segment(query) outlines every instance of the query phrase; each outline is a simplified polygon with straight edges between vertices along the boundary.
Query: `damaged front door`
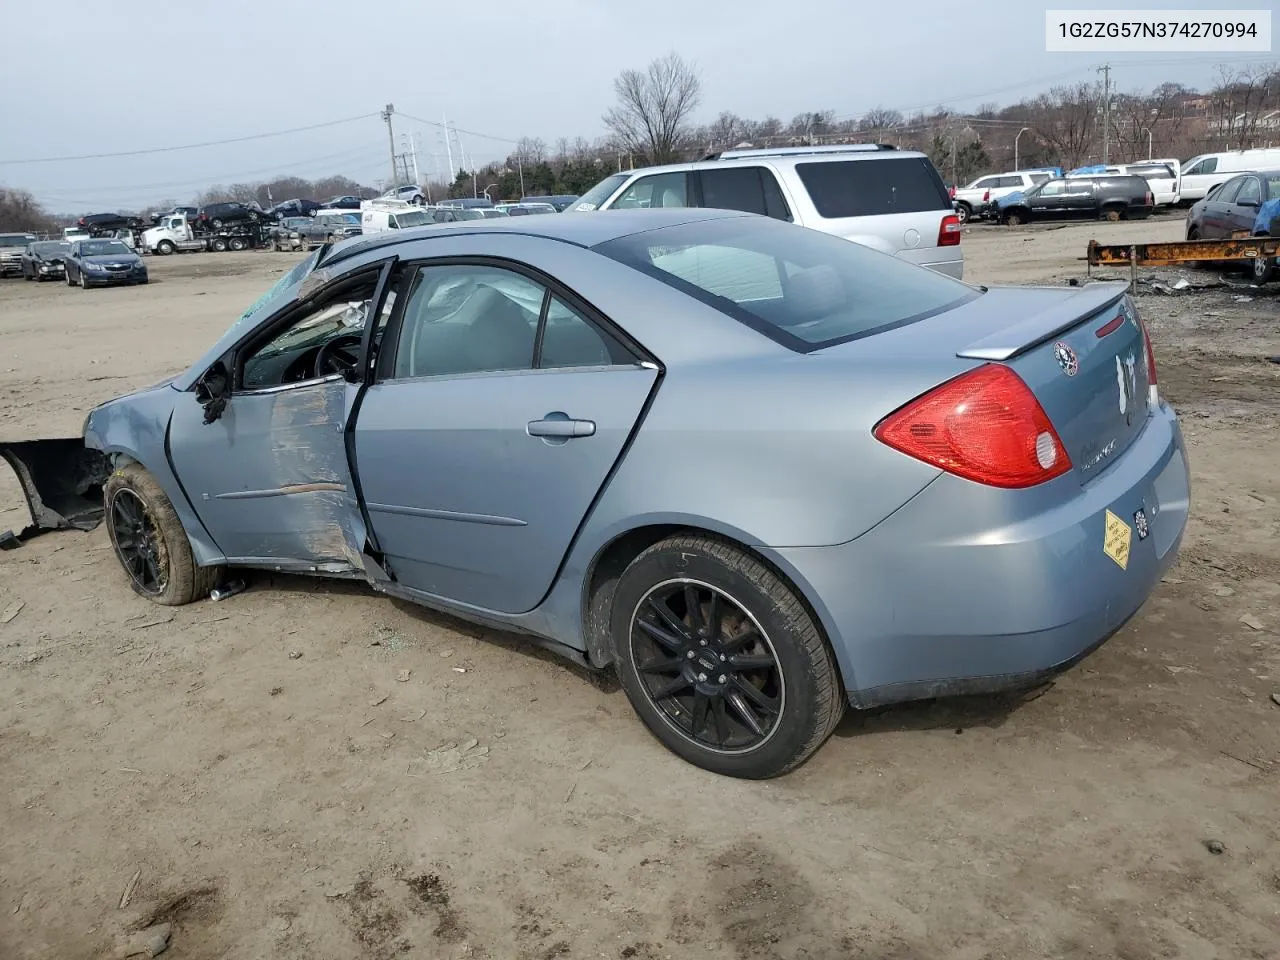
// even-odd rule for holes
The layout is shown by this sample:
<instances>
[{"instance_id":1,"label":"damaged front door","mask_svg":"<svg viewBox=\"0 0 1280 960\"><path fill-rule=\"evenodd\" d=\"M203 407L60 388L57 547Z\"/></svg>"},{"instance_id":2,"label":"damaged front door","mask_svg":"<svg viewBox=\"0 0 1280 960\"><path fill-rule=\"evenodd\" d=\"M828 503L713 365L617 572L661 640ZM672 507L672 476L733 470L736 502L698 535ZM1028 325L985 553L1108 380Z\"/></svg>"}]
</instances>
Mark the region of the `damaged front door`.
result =
<instances>
[{"instance_id":1,"label":"damaged front door","mask_svg":"<svg viewBox=\"0 0 1280 960\"><path fill-rule=\"evenodd\" d=\"M216 367L196 391L186 394L175 406L170 428L170 446L175 472L199 516L229 562L334 573L361 571L366 532L348 464L344 429L357 394L364 329L385 284L378 282L387 271L375 270L331 282L314 295L269 320L228 359L229 370Z\"/></svg>"}]
</instances>

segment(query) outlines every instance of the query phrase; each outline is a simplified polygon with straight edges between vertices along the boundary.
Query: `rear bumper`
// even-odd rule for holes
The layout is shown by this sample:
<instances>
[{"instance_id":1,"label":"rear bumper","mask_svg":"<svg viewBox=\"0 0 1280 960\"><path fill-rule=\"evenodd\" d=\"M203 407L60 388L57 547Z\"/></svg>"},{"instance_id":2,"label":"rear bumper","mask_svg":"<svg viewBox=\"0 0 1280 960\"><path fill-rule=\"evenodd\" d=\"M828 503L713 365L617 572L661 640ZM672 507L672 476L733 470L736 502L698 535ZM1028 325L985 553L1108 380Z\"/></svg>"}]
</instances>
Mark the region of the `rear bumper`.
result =
<instances>
[{"instance_id":1,"label":"rear bumper","mask_svg":"<svg viewBox=\"0 0 1280 960\"><path fill-rule=\"evenodd\" d=\"M952 694L990 692L1031 684L1078 661L1111 636L1138 611L1176 557L1189 507L1189 473L1181 434L1172 410L1162 406L1130 448L1105 472L1082 487L1074 473L1027 491L997 491L944 474L875 528L854 541L831 547L778 548L767 552L800 586L823 622L841 667L850 702L860 707ZM1123 569L1102 551L1108 510L1130 528L1130 553ZM1135 515L1142 509L1150 534L1139 540Z\"/></svg>"}]
</instances>

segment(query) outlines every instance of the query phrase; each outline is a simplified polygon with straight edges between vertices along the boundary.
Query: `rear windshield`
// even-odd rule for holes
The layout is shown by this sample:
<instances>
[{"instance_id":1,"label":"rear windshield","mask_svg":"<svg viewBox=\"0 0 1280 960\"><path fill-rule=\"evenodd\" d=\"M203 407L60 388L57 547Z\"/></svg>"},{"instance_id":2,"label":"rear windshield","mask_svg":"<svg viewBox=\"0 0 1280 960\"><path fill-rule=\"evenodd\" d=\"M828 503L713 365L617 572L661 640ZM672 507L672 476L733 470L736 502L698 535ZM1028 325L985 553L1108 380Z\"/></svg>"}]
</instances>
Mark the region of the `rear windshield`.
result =
<instances>
[{"instance_id":1,"label":"rear windshield","mask_svg":"<svg viewBox=\"0 0 1280 960\"><path fill-rule=\"evenodd\" d=\"M827 219L951 209L951 201L938 173L926 157L900 157L879 159L797 163L796 170L820 216Z\"/></svg>"},{"instance_id":2,"label":"rear windshield","mask_svg":"<svg viewBox=\"0 0 1280 960\"><path fill-rule=\"evenodd\" d=\"M975 289L937 273L831 235L767 219L751 217L710 220L651 230L613 240L594 248L598 252L657 279L716 308L790 349L807 352L915 322L949 309L980 295Z\"/></svg>"},{"instance_id":3,"label":"rear windshield","mask_svg":"<svg viewBox=\"0 0 1280 960\"><path fill-rule=\"evenodd\" d=\"M1130 174L1137 175L1149 179L1175 179L1176 176L1173 170L1169 166L1161 164L1153 165L1131 166L1127 169Z\"/></svg>"}]
</instances>

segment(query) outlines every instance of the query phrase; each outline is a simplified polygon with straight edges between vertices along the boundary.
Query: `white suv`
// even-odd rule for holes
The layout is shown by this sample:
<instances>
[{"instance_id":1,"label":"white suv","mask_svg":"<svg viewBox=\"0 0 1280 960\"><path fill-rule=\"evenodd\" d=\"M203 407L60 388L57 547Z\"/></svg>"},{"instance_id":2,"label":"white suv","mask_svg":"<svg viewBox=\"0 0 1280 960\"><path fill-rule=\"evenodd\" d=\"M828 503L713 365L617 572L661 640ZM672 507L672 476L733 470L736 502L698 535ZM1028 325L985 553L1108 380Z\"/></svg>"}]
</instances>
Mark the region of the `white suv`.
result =
<instances>
[{"instance_id":1,"label":"white suv","mask_svg":"<svg viewBox=\"0 0 1280 960\"><path fill-rule=\"evenodd\" d=\"M938 172L923 153L896 150L890 146L871 144L726 151L698 162L625 171L607 177L581 197L567 212L655 207L705 207L737 210L770 216L854 241L959 279L963 274L963 256L960 249L961 224Z\"/></svg>"}]
</instances>

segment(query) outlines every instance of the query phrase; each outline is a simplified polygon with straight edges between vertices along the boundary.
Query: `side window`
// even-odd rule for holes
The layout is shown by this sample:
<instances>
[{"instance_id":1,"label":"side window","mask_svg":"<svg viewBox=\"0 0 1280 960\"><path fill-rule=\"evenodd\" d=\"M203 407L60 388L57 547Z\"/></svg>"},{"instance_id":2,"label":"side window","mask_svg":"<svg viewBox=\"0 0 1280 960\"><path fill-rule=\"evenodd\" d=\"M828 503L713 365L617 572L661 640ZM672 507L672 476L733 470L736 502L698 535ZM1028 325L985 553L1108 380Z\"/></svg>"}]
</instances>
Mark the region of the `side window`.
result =
<instances>
[{"instance_id":1,"label":"side window","mask_svg":"<svg viewBox=\"0 0 1280 960\"><path fill-rule=\"evenodd\" d=\"M423 266L414 277L401 323L394 370L395 378L405 378L533 369L535 335L546 292L542 285L509 270L483 265L449 265Z\"/></svg>"},{"instance_id":2,"label":"side window","mask_svg":"<svg viewBox=\"0 0 1280 960\"><path fill-rule=\"evenodd\" d=\"M1023 179L1019 176L1004 176L999 178L996 186L1000 188L1019 188L1023 186Z\"/></svg>"},{"instance_id":3,"label":"side window","mask_svg":"<svg viewBox=\"0 0 1280 960\"><path fill-rule=\"evenodd\" d=\"M1230 204L1235 202L1236 197L1244 183L1243 179L1238 178L1229 181L1218 191L1213 196L1213 201Z\"/></svg>"},{"instance_id":4,"label":"side window","mask_svg":"<svg viewBox=\"0 0 1280 960\"><path fill-rule=\"evenodd\" d=\"M764 215L767 210L759 168L743 166L720 169L706 169L699 172L702 188L702 206L709 208L734 210Z\"/></svg>"},{"instance_id":5,"label":"side window","mask_svg":"<svg viewBox=\"0 0 1280 960\"><path fill-rule=\"evenodd\" d=\"M1031 174L1030 176L1033 184L1038 184L1046 182L1052 177L1048 174L1044 174L1040 173L1038 174Z\"/></svg>"},{"instance_id":6,"label":"side window","mask_svg":"<svg viewBox=\"0 0 1280 960\"><path fill-rule=\"evenodd\" d=\"M339 283L316 303L292 315L285 325L271 333L265 341L253 345L239 358L241 370L239 384L242 389L254 390L313 380L337 371L326 364L327 359L355 363L358 359L363 333L379 273L375 271Z\"/></svg>"},{"instance_id":7,"label":"side window","mask_svg":"<svg viewBox=\"0 0 1280 960\"><path fill-rule=\"evenodd\" d=\"M555 368L589 366L603 366L635 363L635 358L629 350L608 333L599 329L578 311L554 294L548 304L537 368Z\"/></svg>"},{"instance_id":8,"label":"side window","mask_svg":"<svg viewBox=\"0 0 1280 960\"><path fill-rule=\"evenodd\" d=\"M1259 180L1255 177L1249 177L1244 180L1235 198L1235 203L1240 204L1245 203L1260 204L1261 200L1261 189Z\"/></svg>"},{"instance_id":9,"label":"side window","mask_svg":"<svg viewBox=\"0 0 1280 960\"><path fill-rule=\"evenodd\" d=\"M612 209L665 208L679 208L688 206L687 185L688 175L683 172L658 174L638 179L627 188L612 205Z\"/></svg>"},{"instance_id":10,"label":"side window","mask_svg":"<svg viewBox=\"0 0 1280 960\"><path fill-rule=\"evenodd\" d=\"M988 189L1002 186L1001 178L997 177L986 177L976 183L974 189Z\"/></svg>"},{"instance_id":11,"label":"side window","mask_svg":"<svg viewBox=\"0 0 1280 960\"><path fill-rule=\"evenodd\" d=\"M1064 195L1066 192L1066 181L1056 181L1045 185L1038 195L1041 197L1055 197Z\"/></svg>"},{"instance_id":12,"label":"side window","mask_svg":"<svg viewBox=\"0 0 1280 960\"><path fill-rule=\"evenodd\" d=\"M766 214L773 218L791 222L794 218L775 175L772 171L766 168L761 168L760 172L766 203Z\"/></svg>"},{"instance_id":13,"label":"side window","mask_svg":"<svg viewBox=\"0 0 1280 960\"><path fill-rule=\"evenodd\" d=\"M1189 169L1183 171L1183 175L1210 174L1216 172L1218 163L1218 158L1214 157L1207 157L1196 163Z\"/></svg>"}]
</instances>

